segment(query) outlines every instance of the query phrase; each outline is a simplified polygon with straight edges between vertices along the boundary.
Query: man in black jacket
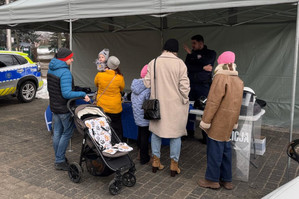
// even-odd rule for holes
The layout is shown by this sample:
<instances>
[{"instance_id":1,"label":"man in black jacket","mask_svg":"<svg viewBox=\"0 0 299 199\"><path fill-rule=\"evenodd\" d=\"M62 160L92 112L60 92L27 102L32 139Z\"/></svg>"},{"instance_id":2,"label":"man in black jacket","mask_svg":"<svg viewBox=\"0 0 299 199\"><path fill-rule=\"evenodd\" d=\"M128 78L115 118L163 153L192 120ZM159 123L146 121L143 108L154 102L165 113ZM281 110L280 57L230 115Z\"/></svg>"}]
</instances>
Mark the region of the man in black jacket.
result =
<instances>
[{"instance_id":1,"label":"man in black jacket","mask_svg":"<svg viewBox=\"0 0 299 199\"><path fill-rule=\"evenodd\" d=\"M209 92L210 87L212 80L212 73L214 62L216 58L216 51L208 49L206 45L204 45L204 38L200 35L196 35L191 38L192 50L191 50L184 44L184 48L187 53L185 63L187 67L188 71L188 76L190 80L190 85L191 89L189 95L190 101L194 101L198 99L202 96L207 97ZM189 116L187 128L189 137L194 137L194 133L195 125L192 121L195 121L195 115ZM202 131L203 137L202 143L206 143L206 134Z\"/></svg>"}]
</instances>

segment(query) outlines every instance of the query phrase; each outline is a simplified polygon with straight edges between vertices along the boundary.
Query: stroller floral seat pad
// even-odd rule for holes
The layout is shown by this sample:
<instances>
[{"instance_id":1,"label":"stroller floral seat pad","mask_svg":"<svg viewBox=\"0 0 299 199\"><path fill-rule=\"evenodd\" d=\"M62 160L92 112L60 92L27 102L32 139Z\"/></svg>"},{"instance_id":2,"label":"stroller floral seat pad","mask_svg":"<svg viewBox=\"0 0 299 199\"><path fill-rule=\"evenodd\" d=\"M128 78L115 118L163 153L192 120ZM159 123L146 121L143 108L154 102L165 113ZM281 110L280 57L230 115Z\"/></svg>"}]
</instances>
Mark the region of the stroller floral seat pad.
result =
<instances>
[{"instance_id":1,"label":"stroller floral seat pad","mask_svg":"<svg viewBox=\"0 0 299 199\"><path fill-rule=\"evenodd\" d=\"M133 148L124 143L121 142L112 146L111 141L111 129L105 117L98 117L98 118L87 120L86 119L85 124L88 129L90 136L99 146L103 152L110 154L114 154L119 151L120 152L128 152L133 150Z\"/></svg>"}]
</instances>

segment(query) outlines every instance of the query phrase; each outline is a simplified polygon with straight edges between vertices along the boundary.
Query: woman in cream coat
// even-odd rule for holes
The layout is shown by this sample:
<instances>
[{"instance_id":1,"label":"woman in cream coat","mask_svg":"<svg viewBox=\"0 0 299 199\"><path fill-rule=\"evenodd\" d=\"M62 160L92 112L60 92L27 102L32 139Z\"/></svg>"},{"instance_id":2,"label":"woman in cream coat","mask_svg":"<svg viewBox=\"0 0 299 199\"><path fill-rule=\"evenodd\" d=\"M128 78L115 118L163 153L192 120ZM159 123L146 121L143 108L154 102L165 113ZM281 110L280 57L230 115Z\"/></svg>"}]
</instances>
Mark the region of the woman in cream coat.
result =
<instances>
[{"instance_id":1,"label":"woman in cream coat","mask_svg":"<svg viewBox=\"0 0 299 199\"><path fill-rule=\"evenodd\" d=\"M186 135L186 125L188 116L189 104L189 100L188 96L190 89L190 85L187 73L187 68L184 62L177 57L178 48L178 41L174 39L169 39L164 45L162 54L156 59L156 78L154 82L154 64L155 60L152 60L149 64L147 74L144 79L144 83L147 88L151 88L151 99L158 99L160 103L160 108L161 120L151 120L149 126L149 130L153 133L151 140L153 159L152 167L154 173L159 169L160 170L165 167L160 163L160 158L161 138L170 138L170 152L171 164L170 168L171 172L171 176L175 176L175 174L180 173L180 169L178 168L178 164L181 147L181 136Z\"/></svg>"}]
</instances>

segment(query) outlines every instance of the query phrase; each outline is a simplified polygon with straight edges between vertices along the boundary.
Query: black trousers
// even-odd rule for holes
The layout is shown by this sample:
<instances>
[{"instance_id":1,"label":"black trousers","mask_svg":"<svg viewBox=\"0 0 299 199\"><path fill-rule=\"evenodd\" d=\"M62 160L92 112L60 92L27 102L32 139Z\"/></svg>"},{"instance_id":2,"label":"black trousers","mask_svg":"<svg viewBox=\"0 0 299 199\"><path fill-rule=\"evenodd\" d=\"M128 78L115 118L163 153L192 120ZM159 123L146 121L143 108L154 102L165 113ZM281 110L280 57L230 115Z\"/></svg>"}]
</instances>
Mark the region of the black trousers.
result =
<instances>
[{"instance_id":1,"label":"black trousers","mask_svg":"<svg viewBox=\"0 0 299 199\"><path fill-rule=\"evenodd\" d=\"M144 127L138 126L138 132L137 145L140 150L140 162L141 164L145 164L150 161L149 150L149 139L150 135L149 126Z\"/></svg>"},{"instance_id":2,"label":"black trousers","mask_svg":"<svg viewBox=\"0 0 299 199\"><path fill-rule=\"evenodd\" d=\"M203 96L207 97L209 92L210 86L210 84L209 83L203 84L194 83L190 83L190 87L191 89L189 95L189 99L190 101L194 101L198 99L202 96ZM188 134L191 138L192 137L194 136L195 126L196 115L194 115L190 114L188 118L187 128ZM207 137L206 133L203 130L202 132L203 142L206 143Z\"/></svg>"},{"instance_id":3,"label":"black trousers","mask_svg":"<svg viewBox=\"0 0 299 199\"><path fill-rule=\"evenodd\" d=\"M210 84L206 83L208 84L199 84L191 83L190 86L191 89L189 95L189 99L190 101L194 101L198 99L202 96L206 96L207 97L209 92L210 86Z\"/></svg>"},{"instance_id":4,"label":"black trousers","mask_svg":"<svg viewBox=\"0 0 299 199\"><path fill-rule=\"evenodd\" d=\"M122 142L123 138L123 129L121 119L121 115L122 115L121 113L115 114L109 113L105 113L109 118L110 116L111 122L111 127L113 128L117 135L120 139ZM113 137L112 135L112 142L115 143L116 143L116 141Z\"/></svg>"}]
</instances>

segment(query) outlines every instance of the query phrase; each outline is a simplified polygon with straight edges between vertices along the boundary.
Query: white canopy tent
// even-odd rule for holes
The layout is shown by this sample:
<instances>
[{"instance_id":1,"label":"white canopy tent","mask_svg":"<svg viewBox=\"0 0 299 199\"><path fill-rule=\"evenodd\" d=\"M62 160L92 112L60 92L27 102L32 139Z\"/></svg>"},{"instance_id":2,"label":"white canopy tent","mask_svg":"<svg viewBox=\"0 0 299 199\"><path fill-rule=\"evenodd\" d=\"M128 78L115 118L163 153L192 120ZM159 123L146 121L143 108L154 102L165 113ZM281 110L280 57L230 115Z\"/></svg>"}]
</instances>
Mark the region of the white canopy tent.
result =
<instances>
[{"instance_id":1,"label":"white canopy tent","mask_svg":"<svg viewBox=\"0 0 299 199\"><path fill-rule=\"evenodd\" d=\"M293 3L298 1L290 0L209 0L211 1L203 0L149 0L145 1L139 0L128 0L124 1L120 0L109 1L101 0L54 0L50 1L46 0L19 0L14 3L2 6L0 14L0 24L14 24L39 22L65 20L73 19L96 18L124 16L140 15L157 14L177 12L200 10L206 10L224 8L244 7L253 6L269 5L287 3Z\"/></svg>"},{"instance_id":2,"label":"white canopy tent","mask_svg":"<svg viewBox=\"0 0 299 199\"><path fill-rule=\"evenodd\" d=\"M112 53L120 58L122 71L125 76L128 89L132 79L138 77L141 67L160 53L161 45L165 39L173 37L177 38L181 44L190 42L190 36L197 34L202 34L208 47L216 50L218 54L225 50L233 50L237 55L237 63L239 72L246 85L254 89L258 97L267 101L268 105L265 117L266 124L277 125L283 125L290 124L290 141L292 137L294 118L294 112L299 113L298 100L295 106L298 48L298 14L297 1L291 0L190 0L128 0L124 1L118 0L111 1L97 0L20 0L0 7L0 28L29 29L66 32L70 32L73 49L76 57L73 69L76 83L86 86L93 86L93 79L96 72L93 62L100 50L105 47L109 47ZM185 55L181 49L179 56L184 59Z\"/></svg>"}]
</instances>

